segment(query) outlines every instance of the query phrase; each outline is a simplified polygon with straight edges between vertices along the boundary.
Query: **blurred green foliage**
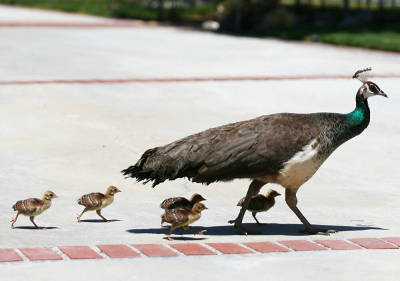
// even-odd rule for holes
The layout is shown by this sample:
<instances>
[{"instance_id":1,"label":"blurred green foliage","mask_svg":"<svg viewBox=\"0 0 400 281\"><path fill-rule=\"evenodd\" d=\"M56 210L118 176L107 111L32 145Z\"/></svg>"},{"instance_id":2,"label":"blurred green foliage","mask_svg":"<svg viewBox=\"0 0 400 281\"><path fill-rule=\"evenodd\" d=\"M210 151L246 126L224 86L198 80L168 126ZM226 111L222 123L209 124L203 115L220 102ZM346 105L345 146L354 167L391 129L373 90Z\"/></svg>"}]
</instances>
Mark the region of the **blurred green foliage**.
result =
<instances>
[{"instance_id":1,"label":"blurred green foliage","mask_svg":"<svg viewBox=\"0 0 400 281\"><path fill-rule=\"evenodd\" d=\"M190 24L199 26L204 20L217 20L221 25L220 32L234 32L244 35L263 37L275 37L288 40L302 40L320 42L338 45L351 46L400 52L400 9L387 5L394 2L386 2L385 10L379 10L377 1L371 2L371 9L365 9L366 2L356 1L350 1L350 10L344 12L341 0L325 0L325 6L320 5L324 2L314 0L300 1L301 5L296 5L296 0L241 0L241 18L242 30L238 32L234 30L235 12L237 0L203 0L198 6L194 0L164 0L163 20L183 24ZM2 4L16 5L89 14L110 17L149 20L156 20L159 0L20 0L0 0Z\"/></svg>"},{"instance_id":2,"label":"blurred green foliage","mask_svg":"<svg viewBox=\"0 0 400 281\"><path fill-rule=\"evenodd\" d=\"M361 31L363 30L356 31L342 31L329 33L322 35L320 41L326 43L345 46L350 46L361 47L371 49L384 50L389 51L400 52L400 33L393 31Z\"/></svg>"},{"instance_id":3,"label":"blurred green foliage","mask_svg":"<svg viewBox=\"0 0 400 281\"><path fill-rule=\"evenodd\" d=\"M122 18L131 19L156 20L157 16L157 0L72 0L0 0L0 4L5 4L39 8L81 13L96 15L100 16ZM199 21L206 20L208 16L212 16L216 9L216 5L213 0L198 6L189 4L189 0L185 2L164 1L164 7L163 20L176 22L177 21ZM182 3L186 4L183 8Z\"/></svg>"},{"instance_id":4,"label":"blurred green foliage","mask_svg":"<svg viewBox=\"0 0 400 281\"><path fill-rule=\"evenodd\" d=\"M39 8L56 10L60 10L69 12L73 12L90 14L102 16L108 16L108 9L107 0L0 0L1 5L2 4L17 5L22 6Z\"/></svg>"}]
</instances>

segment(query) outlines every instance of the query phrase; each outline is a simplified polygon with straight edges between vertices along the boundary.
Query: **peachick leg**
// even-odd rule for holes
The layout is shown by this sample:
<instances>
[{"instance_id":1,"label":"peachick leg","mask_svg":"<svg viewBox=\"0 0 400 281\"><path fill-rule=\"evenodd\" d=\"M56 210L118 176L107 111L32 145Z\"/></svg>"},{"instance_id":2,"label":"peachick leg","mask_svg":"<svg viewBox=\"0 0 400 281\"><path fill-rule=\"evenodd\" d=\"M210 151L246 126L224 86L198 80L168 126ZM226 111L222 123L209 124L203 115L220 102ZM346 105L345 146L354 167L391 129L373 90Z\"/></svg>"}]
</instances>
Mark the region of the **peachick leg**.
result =
<instances>
[{"instance_id":1,"label":"peachick leg","mask_svg":"<svg viewBox=\"0 0 400 281\"><path fill-rule=\"evenodd\" d=\"M195 233L196 234L202 234L208 230L206 230L198 231L190 229L189 226L184 226L184 228L183 226L184 230L190 231Z\"/></svg>"},{"instance_id":2,"label":"peachick leg","mask_svg":"<svg viewBox=\"0 0 400 281\"><path fill-rule=\"evenodd\" d=\"M34 216L30 216L30 219L32 223L33 223L36 228L40 230L41 229L45 229L47 228L42 228L38 227L34 221Z\"/></svg>"},{"instance_id":3,"label":"peachick leg","mask_svg":"<svg viewBox=\"0 0 400 281\"><path fill-rule=\"evenodd\" d=\"M252 215L253 217L256 221L258 225L267 225L264 223L260 223L256 217L257 212L256 214L256 212L252 212Z\"/></svg>"},{"instance_id":4,"label":"peachick leg","mask_svg":"<svg viewBox=\"0 0 400 281\"><path fill-rule=\"evenodd\" d=\"M79 223L82 221L80 220L81 216L87 211L86 207L80 215L78 213L77 217L78 216L77 218Z\"/></svg>"},{"instance_id":5,"label":"peachick leg","mask_svg":"<svg viewBox=\"0 0 400 281\"><path fill-rule=\"evenodd\" d=\"M101 208L100 210L96 210L96 212L104 221L109 222L114 222L112 220L108 220L104 217L101 215Z\"/></svg>"},{"instance_id":6,"label":"peachick leg","mask_svg":"<svg viewBox=\"0 0 400 281\"><path fill-rule=\"evenodd\" d=\"M314 227L310 224L297 207L297 198L296 196L297 190L294 190L286 188L285 195L285 199L287 204L300 220L304 225L306 228L306 230L304 230L310 234L329 235L329 233L334 233L338 231L334 230L320 230L314 229Z\"/></svg>"},{"instance_id":7,"label":"peachick leg","mask_svg":"<svg viewBox=\"0 0 400 281\"><path fill-rule=\"evenodd\" d=\"M245 200L242 205L242 207L237 218L233 220L228 221L228 223L234 223L235 228L237 228L242 234L247 235L248 233L252 233L247 231L242 227L242 221L245 213L252 197L258 194L260 190L266 183L257 180L253 180L249 187Z\"/></svg>"},{"instance_id":8,"label":"peachick leg","mask_svg":"<svg viewBox=\"0 0 400 281\"><path fill-rule=\"evenodd\" d=\"M173 230L174 229L176 228L174 227L173 226L172 224L168 235L167 236L167 237L169 241L172 241L175 240L170 237Z\"/></svg>"},{"instance_id":9,"label":"peachick leg","mask_svg":"<svg viewBox=\"0 0 400 281\"><path fill-rule=\"evenodd\" d=\"M11 227L14 228L14 224L16 221L20 213L19 211L14 219L13 217L11 221L12 222Z\"/></svg>"}]
</instances>

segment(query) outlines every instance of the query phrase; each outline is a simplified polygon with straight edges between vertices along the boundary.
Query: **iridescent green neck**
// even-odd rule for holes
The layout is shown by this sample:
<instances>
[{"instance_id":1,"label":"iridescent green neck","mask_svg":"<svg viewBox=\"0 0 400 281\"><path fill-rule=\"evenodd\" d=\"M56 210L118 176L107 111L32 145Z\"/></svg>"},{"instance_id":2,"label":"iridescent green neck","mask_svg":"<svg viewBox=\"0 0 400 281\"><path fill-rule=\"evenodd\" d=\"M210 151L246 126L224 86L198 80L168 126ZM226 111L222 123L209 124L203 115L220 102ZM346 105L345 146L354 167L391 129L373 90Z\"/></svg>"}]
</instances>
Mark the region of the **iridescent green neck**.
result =
<instances>
[{"instance_id":1,"label":"iridescent green neck","mask_svg":"<svg viewBox=\"0 0 400 281\"><path fill-rule=\"evenodd\" d=\"M356 108L351 112L347 114L346 115L346 123L349 127L353 127L360 126L360 125L365 128L369 123L370 115L370 111L369 109L367 100L365 99L361 96L357 96L356 99Z\"/></svg>"}]
</instances>

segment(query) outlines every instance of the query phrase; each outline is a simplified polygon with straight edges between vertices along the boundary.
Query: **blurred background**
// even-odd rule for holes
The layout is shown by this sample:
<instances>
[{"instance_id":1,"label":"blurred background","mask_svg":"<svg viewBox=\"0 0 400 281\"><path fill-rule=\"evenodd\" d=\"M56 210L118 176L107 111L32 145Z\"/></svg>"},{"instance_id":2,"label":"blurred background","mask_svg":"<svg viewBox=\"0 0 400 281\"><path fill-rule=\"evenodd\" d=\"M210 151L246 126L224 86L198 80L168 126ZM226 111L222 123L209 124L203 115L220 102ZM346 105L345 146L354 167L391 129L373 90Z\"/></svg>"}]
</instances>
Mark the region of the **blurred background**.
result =
<instances>
[{"instance_id":1,"label":"blurred background","mask_svg":"<svg viewBox=\"0 0 400 281\"><path fill-rule=\"evenodd\" d=\"M156 21L167 24L200 28L217 32L260 37L273 37L291 40L301 40L392 51L400 52L400 0L0 0L0 4L5 4L82 13L121 19L138 19L146 21Z\"/></svg>"}]
</instances>

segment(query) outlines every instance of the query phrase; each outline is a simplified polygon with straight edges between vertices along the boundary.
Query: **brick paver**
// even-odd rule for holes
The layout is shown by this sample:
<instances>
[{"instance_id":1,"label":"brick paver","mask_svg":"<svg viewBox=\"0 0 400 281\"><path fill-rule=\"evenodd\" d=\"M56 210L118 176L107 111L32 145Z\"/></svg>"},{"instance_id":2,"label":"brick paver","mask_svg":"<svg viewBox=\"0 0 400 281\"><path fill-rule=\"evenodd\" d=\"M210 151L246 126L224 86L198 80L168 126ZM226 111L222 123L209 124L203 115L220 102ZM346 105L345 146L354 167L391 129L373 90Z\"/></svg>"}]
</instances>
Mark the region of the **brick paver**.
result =
<instances>
[{"instance_id":1,"label":"brick paver","mask_svg":"<svg viewBox=\"0 0 400 281\"><path fill-rule=\"evenodd\" d=\"M176 249L186 255L216 255L216 253L212 251L201 245L192 243L190 244L170 244L170 246Z\"/></svg>"},{"instance_id":2,"label":"brick paver","mask_svg":"<svg viewBox=\"0 0 400 281\"><path fill-rule=\"evenodd\" d=\"M243 243L243 245L244 245L255 250L255 251L263 253L278 252L289 252L290 250L275 243L271 242L252 242L248 243Z\"/></svg>"},{"instance_id":3,"label":"brick paver","mask_svg":"<svg viewBox=\"0 0 400 281\"><path fill-rule=\"evenodd\" d=\"M237 244L233 243L207 243L209 246L219 251L224 254L248 254L255 253Z\"/></svg>"},{"instance_id":4,"label":"brick paver","mask_svg":"<svg viewBox=\"0 0 400 281\"><path fill-rule=\"evenodd\" d=\"M66 254L69 258L74 259L99 259L104 258L96 252L94 250L87 246L59 246L60 250Z\"/></svg>"},{"instance_id":5,"label":"brick paver","mask_svg":"<svg viewBox=\"0 0 400 281\"><path fill-rule=\"evenodd\" d=\"M23 261L23 258L16 252L12 249L0 249L0 262L8 262L19 261Z\"/></svg>"},{"instance_id":6,"label":"brick paver","mask_svg":"<svg viewBox=\"0 0 400 281\"><path fill-rule=\"evenodd\" d=\"M377 238L360 238L356 239L348 239L351 241L367 249L398 249L398 247L392 245Z\"/></svg>"},{"instance_id":7,"label":"brick paver","mask_svg":"<svg viewBox=\"0 0 400 281\"><path fill-rule=\"evenodd\" d=\"M134 247L147 256L152 257L165 257L178 256L178 254L165 246L161 244L133 244L132 246Z\"/></svg>"},{"instance_id":8,"label":"brick paver","mask_svg":"<svg viewBox=\"0 0 400 281\"><path fill-rule=\"evenodd\" d=\"M325 239L327 240L314 240L314 242L316 242L325 246L333 250L351 250L362 249L362 248L349 242L342 240L329 240Z\"/></svg>"},{"instance_id":9,"label":"brick paver","mask_svg":"<svg viewBox=\"0 0 400 281\"><path fill-rule=\"evenodd\" d=\"M63 258L57 253L52 249L49 247L39 247L37 248L19 248L19 249L24 255L28 257L28 259L32 261L47 260L62 260Z\"/></svg>"},{"instance_id":10,"label":"brick paver","mask_svg":"<svg viewBox=\"0 0 400 281\"><path fill-rule=\"evenodd\" d=\"M382 240L383 240L396 245L400 247L400 237L391 237L389 238L382 238Z\"/></svg>"},{"instance_id":11,"label":"brick paver","mask_svg":"<svg viewBox=\"0 0 400 281\"><path fill-rule=\"evenodd\" d=\"M97 245L98 248L108 256L111 258L132 258L141 257L139 254L132 249L125 245Z\"/></svg>"},{"instance_id":12,"label":"brick paver","mask_svg":"<svg viewBox=\"0 0 400 281\"><path fill-rule=\"evenodd\" d=\"M315 243L311 242L307 240L289 240L285 241L278 241L279 243L288 247L296 251L312 251L323 250L327 250L327 249Z\"/></svg>"}]
</instances>

